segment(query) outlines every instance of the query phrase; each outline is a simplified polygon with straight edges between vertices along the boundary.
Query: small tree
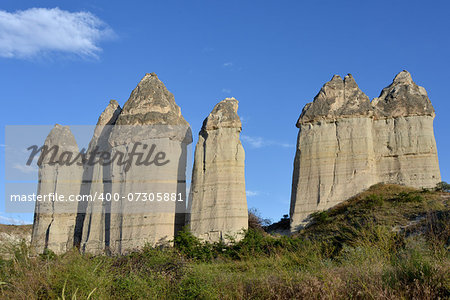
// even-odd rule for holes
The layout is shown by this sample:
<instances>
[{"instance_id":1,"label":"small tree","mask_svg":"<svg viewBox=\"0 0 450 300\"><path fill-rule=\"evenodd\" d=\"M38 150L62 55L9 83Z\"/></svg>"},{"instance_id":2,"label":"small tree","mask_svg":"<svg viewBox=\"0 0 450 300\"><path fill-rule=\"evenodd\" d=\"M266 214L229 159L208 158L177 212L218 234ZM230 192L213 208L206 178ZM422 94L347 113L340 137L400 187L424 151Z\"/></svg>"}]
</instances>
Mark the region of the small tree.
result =
<instances>
[{"instance_id":1,"label":"small tree","mask_svg":"<svg viewBox=\"0 0 450 300\"><path fill-rule=\"evenodd\" d=\"M443 181L441 182L439 182L436 186L436 191L449 192L450 192L450 184L446 183L448 182Z\"/></svg>"},{"instance_id":2,"label":"small tree","mask_svg":"<svg viewBox=\"0 0 450 300\"><path fill-rule=\"evenodd\" d=\"M260 214L256 208L250 208L248 211L248 228L251 229L260 230L264 231L264 227L268 226L271 222L269 219L264 219Z\"/></svg>"}]
</instances>

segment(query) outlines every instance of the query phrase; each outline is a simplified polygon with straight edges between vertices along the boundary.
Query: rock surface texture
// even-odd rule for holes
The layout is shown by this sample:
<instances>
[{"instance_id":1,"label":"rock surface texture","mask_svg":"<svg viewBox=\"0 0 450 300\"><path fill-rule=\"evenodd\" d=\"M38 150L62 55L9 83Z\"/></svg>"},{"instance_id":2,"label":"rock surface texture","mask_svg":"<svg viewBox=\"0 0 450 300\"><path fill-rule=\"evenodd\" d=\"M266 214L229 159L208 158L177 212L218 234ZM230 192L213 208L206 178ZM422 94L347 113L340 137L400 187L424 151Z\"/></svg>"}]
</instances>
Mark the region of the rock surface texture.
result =
<instances>
[{"instance_id":1,"label":"rock surface texture","mask_svg":"<svg viewBox=\"0 0 450 300\"><path fill-rule=\"evenodd\" d=\"M336 75L324 85L312 103L308 103L304 108L297 123L299 131L294 167L290 213L291 217L291 230L296 231L308 222L308 217L311 213L329 208L379 182L399 184L417 187L433 187L441 180L433 129L434 110L424 88L415 84L407 71L402 71L396 76L391 85L383 89L380 96L372 101L361 91L350 74L343 79Z\"/></svg>"},{"instance_id":2,"label":"rock surface texture","mask_svg":"<svg viewBox=\"0 0 450 300\"><path fill-rule=\"evenodd\" d=\"M43 253L46 248L58 254L64 253L72 248L74 243L74 234L77 212L77 202L65 201L55 201L47 196L57 194L68 199L70 195L78 195L81 187L82 175L81 157L78 157L79 150L75 139L68 126L62 126L57 124L50 132L45 141L44 146L48 146L49 152L46 156L42 151L39 166L39 172L38 195L45 196L44 201L36 201L36 203L31 243L33 250L37 253ZM65 164L66 159L61 154L66 151L72 154L71 161L76 159L75 163L68 165ZM57 152L57 156L53 160L51 150L54 145L58 147Z\"/></svg>"},{"instance_id":3,"label":"rock surface texture","mask_svg":"<svg viewBox=\"0 0 450 300\"><path fill-rule=\"evenodd\" d=\"M237 113L238 101L233 98L227 98L217 104L203 123L198 142L196 146L189 204L189 217L188 222L189 228L194 235L207 242L228 241L230 236L238 240L242 237L242 230L248 228L248 215L245 188L245 166L244 162L245 158L244 150L240 141L241 122Z\"/></svg>"},{"instance_id":4,"label":"rock surface texture","mask_svg":"<svg viewBox=\"0 0 450 300\"><path fill-rule=\"evenodd\" d=\"M154 164L148 165L135 163L138 157L134 156L134 163L129 167L114 162L111 167L111 194L120 194L123 198L118 201L112 201L110 209L111 214L106 228L107 236L106 245L112 254L123 254L148 244L155 246L161 244L167 243L173 239L176 232L184 226L185 222L184 218L186 210L186 178L187 146L193 141L189 125L183 117L179 108L172 95L154 73L146 74L131 94L117 120L109 138L109 143L111 147L111 156L122 153L127 158L133 157L133 147L139 152L148 154L150 148L154 147L153 157L159 153L163 153L159 161L166 163L160 165Z\"/></svg>"}]
</instances>

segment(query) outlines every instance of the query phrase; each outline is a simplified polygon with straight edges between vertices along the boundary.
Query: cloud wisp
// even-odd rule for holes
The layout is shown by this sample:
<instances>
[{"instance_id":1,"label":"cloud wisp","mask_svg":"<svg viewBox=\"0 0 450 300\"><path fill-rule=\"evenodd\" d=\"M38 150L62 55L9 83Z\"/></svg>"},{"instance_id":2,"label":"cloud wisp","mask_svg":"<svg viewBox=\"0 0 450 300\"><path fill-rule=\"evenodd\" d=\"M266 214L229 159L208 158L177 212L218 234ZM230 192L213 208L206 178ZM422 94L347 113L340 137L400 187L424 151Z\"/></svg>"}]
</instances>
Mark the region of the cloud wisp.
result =
<instances>
[{"instance_id":1,"label":"cloud wisp","mask_svg":"<svg viewBox=\"0 0 450 300\"><path fill-rule=\"evenodd\" d=\"M13 168L16 169L21 172L27 174L31 174L36 172L37 174L38 170L37 167L30 165L31 166L19 164L15 163L17 164L14 164Z\"/></svg>"},{"instance_id":2,"label":"cloud wisp","mask_svg":"<svg viewBox=\"0 0 450 300\"><path fill-rule=\"evenodd\" d=\"M266 139L261 137L253 137L245 135L241 135L241 139L252 147L255 148L260 148L270 146L276 146L284 148L292 148L295 146L292 144L279 142L271 140Z\"/></svg>"},{"instance_id":3,"label":"cloud wisp","mask_svg":"<svg viewBox=\"0 0 450 300\"><path fill-rule=\"evenodd\" d=\"M248 197L252 197L256 196L260 194L258 191L246 190L246 196Z\"/></svg>"},{"instance_id":4,"label":"cloud wisp","mask_svg":"<svg viewBox=\"0 0 450 300\"><path fill-rule=\"evenodd\" d=\"M71 12L55 8L50 9L44 8L31 8L23 11L9 12L0 10L0 57L11 58L32 58L40 55L44 55L57 52L73 54L84 57L98 58L98 55L102 50L98 44L102 40L114 38L115 34L109 26L90 12Z\"/></svg>"},{"instance_id":5,"label":"cloud wisp","mask_svg":"<svg viewBox=\"0 0 450 300\"><path fill-rule=\"evenodd\" d=\"M18 225L22 225L26 224L26 222L22 220L10 217L8 217L0 215L0 224L7 224Z\"/></svg>"}]
</instances>

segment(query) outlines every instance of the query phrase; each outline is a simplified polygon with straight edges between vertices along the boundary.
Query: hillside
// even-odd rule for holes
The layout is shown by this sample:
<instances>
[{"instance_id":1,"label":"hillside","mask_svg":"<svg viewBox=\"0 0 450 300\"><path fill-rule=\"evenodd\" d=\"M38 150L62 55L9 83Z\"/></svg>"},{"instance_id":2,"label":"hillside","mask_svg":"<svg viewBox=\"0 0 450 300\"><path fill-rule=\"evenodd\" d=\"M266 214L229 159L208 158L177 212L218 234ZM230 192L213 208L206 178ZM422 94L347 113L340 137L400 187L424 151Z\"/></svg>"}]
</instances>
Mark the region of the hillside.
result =
<instances>
[{"instance_id":1,"label":"hillside","mask_svg":"<svg viewBox=\"0 0 450 300\"><path fill-rule=\"evenodd\" d=\"M32 225L10 225L0 224L0 257L7 258L11 258L11 246L17 245L23 241L30 244L31 238Z\"/></svg>"},{"instance_id":2,"label":"hillside","mask_svg":"<svg viewBox=\"0 0 450 300\"><path fill-rule=\"evenodd\" d=\"M310 225L291 237L270 235L259 229L250 229L243 240L228 246L221 244L202 244L188 232L184 232L175 239L176 248L153 249L149 247L127 255L113 257L81 255L76 250L60 256L50 253L37 257L28 257L29 250L26 244L17 245L12 253L14 258L10 260L0 260L0 294L2 298L61 298L124 299L149 298L252 299L346 299L350 298L401 299L408 298L425 299L450 298L450 222L449 193L414 189L400 186L378 184L327 211L314 214Z\"/></svg>"}]
</instances>

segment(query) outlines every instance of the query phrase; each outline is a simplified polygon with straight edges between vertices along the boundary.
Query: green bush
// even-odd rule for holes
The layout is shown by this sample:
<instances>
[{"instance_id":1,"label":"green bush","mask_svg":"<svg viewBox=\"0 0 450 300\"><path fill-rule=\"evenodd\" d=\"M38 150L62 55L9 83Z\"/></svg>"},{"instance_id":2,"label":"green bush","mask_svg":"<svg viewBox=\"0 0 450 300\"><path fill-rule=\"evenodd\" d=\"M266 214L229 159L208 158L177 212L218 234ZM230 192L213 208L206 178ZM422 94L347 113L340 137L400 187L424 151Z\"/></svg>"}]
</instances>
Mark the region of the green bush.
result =
<instances>
[{"instance_id":1,"label":"green bush","mask_svg":"<svg viewBox=\"0 0 450 300\"><path fill-rule=\"evenodd\" d=\"M228 248L222 241L215 243L210 243L201 241L200 239L196 237L186 228L182 229L174 239L174 245L177 250L186 257L202 261L210 261L215 258L220 254L225 252Z\"/></svg>"},{"instance_id":2,"label":"green bush","mask_svg":"<svg viewBox=\"0 0 450 300\"><path fill-rule=\"evenodd\" d=\"M371 208L383 205L384 199L382 195L374 194L370 194L372 195L367 196L365 200L366 208Z\"/></svg>"},{"instance_id":3,"label":"green bush","mask_svg":"<svg viewBox=\"0 0 450 300\"><path fill-rule=\"evenodd\" d=\"M436 186L436 189L437 191L450 192L450 184L446 183L448 182L441 181L443 182L439 182Z\"/></svg>"},{"instance_id":4,"label":"green bush","mask_svg":"<svg viewBox=\"0 0 450 300\"><path fill-rule=\"evenodd\" d=\"M319 211L321 212L316 212L311 214L311 217L316 224L320 224L325 223L329 221L329 215L328 211Z\"/></svg>"},{"instance_id":5,"label":"green bush","mask_svg":"<svg viewBox=\"0 0 450 300\"><path fill-rule=\"evenodd\" d=\"M397 202L401 202L405 203L412 202L419 203L424 201L425 200L423 196L413 192L414 193L408 192L400 192L394 200Z\"/></svg>"}]
</instances>

